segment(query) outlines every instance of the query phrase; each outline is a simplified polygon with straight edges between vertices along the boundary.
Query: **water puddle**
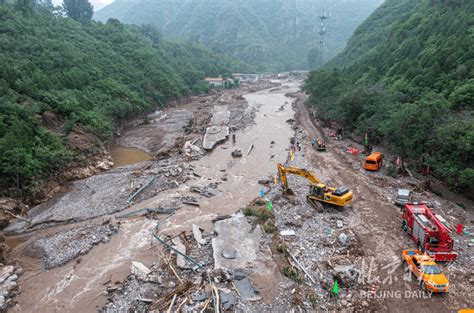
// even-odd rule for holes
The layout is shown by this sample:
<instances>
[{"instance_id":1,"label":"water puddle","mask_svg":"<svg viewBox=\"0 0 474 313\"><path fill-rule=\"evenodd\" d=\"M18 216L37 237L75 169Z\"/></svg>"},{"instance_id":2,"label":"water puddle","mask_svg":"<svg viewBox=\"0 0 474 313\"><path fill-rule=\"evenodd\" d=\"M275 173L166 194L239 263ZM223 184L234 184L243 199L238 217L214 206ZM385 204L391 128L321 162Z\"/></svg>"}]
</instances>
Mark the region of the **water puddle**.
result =
<instances>
[{"instance_id":1,"label":"water puddle","mask_svg":"<svg viewBox=\"0 0 474 313\"><path fill-rule=\"evenodd\" d=\"M5 242L7 246L8 246L10 250L12 250L24 242L24 241L20 239L17 237L9 237L5 239Z\"/></svg>"},{"instance_id":2,"label":"water puddle","mask_svg":"<svg viewBox=\"0 0 474 313\"><path fill-rule=\"evenodd\" d=\"M152 156L142 150L136 148L117 146L113 146L110 150L111 155L114 162L114 166L117 167L133 164L145 161L152 159Z\"/></svg>"}]
</instances>

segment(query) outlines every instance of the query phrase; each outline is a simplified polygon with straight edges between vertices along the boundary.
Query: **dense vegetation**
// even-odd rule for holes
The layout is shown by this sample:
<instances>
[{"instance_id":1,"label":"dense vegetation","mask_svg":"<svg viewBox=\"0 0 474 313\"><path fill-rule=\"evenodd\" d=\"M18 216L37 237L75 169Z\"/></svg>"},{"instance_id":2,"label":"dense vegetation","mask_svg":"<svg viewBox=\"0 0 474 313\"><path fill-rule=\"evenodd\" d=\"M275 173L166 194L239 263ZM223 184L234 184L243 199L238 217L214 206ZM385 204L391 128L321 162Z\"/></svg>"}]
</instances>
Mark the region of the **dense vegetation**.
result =
<instances>
[{"instance_id":1,"label":"dense vegetation","mask_svg":"<svg viewBox=\"0 0 474 313\"><path fill-rule=\"evenodd\" d=\"M433 174L456 187L474 192L474 121L473 117L474 101L474 2L466 0L424 0L420 1L404 0L388 0L357 29L345 50L324 69L312 72L306 83L306 89L311 92L310 100L317 108L323 119L337 122L341 127L361 135L367 132L370 141L375 144L384 144L395 153L414 164L426 166L428 161ZM336 64L340 68L332 68Z\"/></svg>"},{"instance_id":2,"label":"dense vegetation","mask_svg":"<svg viewBox=\"0 0 474 313\"><path fill-rule=\"evenodd\" d=\"M22 190L29 188L33 182L50 177L73 157L64 144L60 136L66 135L73 125L78 125L106 140L112 137L115 122L129 115L145 111L157 106L165 105L167 101L195 92L199 93L208 87L203 81L204 76L228 75L233 71L246 69L231 58L208 50L197 44L175 43L164 40L159 32L152 26L127 26L113 19L105 24L98 22L79 23L69 18L55 15L43 7L25 9L18 5L2 4L0 8L0 189L4 195L12 192L11 187L20 195ZM55 112L65 123L64 130L55 135L42 126L42 114L47 111Z\"/></svg>"},{"instance_id":3,"label":"dense vegetation","mask_svg":"<svg viewBox=\"0 0 474 313\"><path fill-rule=\"evenodd\" d=\"M326 45L324 61L333 56L345 46L347 40L357 26L380 4L383 0L331 0L309 1L279 0L220 0L187 0L175 1L153 0L116 0L115 2L96 13L93 18L106 22L108 18L116 18L126 23L137 24L148 23L156 25L165 35L199 41L220 51L232 54L259 71L304 69L313 68L321 62L319 51L319 39L320 23L318 15L331 12L331 16L326 22L327 26Z\"/></svg>"}]
</instances>

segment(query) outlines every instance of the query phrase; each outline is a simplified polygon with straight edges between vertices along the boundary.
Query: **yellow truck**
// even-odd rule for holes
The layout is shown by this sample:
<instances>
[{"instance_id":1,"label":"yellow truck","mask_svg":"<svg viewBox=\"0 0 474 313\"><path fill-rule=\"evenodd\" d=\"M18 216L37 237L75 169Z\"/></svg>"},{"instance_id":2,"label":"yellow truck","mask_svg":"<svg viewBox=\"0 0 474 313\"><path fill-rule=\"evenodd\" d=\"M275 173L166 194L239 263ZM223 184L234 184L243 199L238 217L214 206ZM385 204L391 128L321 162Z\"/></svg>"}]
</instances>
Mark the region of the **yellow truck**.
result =
<instances>
[{"instance_id":1,"label":"yellow truck","mask_svg":"<svg viewBox=\"0 0 474 313\"><path fill-rule=\"evenodd\" d=\"M433 257L423 253L419 250L403 250L402 252L404 264L406 262L406 267L418 280L422 289L433 292L440 293L448 292L449 286L449 282L447 278L443 273L435 261Z\"/></svg>"}]
</instances>

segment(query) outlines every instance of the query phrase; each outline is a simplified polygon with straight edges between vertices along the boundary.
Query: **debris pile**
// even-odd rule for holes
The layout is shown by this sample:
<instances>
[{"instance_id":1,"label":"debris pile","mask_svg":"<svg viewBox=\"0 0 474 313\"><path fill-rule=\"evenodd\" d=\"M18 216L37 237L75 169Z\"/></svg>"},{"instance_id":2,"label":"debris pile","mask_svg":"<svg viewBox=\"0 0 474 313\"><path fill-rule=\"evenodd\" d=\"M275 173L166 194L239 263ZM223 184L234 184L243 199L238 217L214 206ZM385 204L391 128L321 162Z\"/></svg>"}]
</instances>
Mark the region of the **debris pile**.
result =
<instances>
[{"instance_id":1,"label":"debris pile","mask_svg":"<svg viewBox=\"0 0 474 313\"><path fill-rule=\"evenodd\" d=\"M193 160L197 160L198 159L202 156L204 155L204 153L199 146L195 145L196 144L198 140L197 139L192 141L190 140L186 141L183 147L184 153Z\"/></svg>"},{"instance_id":2,"label":"debris pile","mask_svg":"<svg viewBox=\"0 0 474 313\"><path fill-rule=\"evenodd\" d=\"M2 229L9 225L10 221L16 217L24 215L27 212L28 208L26 205L19 201L12 198L4 197L0 197L0 229Z\"/></svg>"},{"instance_id":3,"label":"debris pile","mask_svg":"<svg viewBox=\"0 0 474 313\"><path fill-rule=\"evenodd\" d=\"M62 265L72 260L81 255L83 255L90 251L94 245L107 242L112 235L118 231L118 227L110 224L97 226L86 226L77 228L64 232L59 232L53 235L35 241L32 248L36 250L42 255L45 269L51 269Z\"/></svg>"},{"instance_id":4,"label":"debris pile","mask_svg":"<svg viewBox=\"0 0 474 313\"><path fill-rule=\"evenodd\" d=\"M192 192L197 193L205 197L209 198L218 195L219 191L217 190L218 184L218 183L211 183L206 186L202 187L203 186L191 186L190 189Z\"/></svg>"},{"instance_id":5,"label":"debris pile","mask_svg":"<svg viewBox=\"0 0 474 313\"><path fill-rule=\"evenodd\" d=\"M0 264L0 311L5 312L7 308L13 304L13 299L18 291L18 287L17 282L19 277L22 273L22 268L18 265L6 265Z\"/></svg>"},{"instance_id":6,"label":"debris pile","mask_svg":"<svg viewBox=\"0 0 474 313\"><path fill-rule=\"evenodd\" d=\"M174 311L201 311L218 307L222 310L245 310L247 303L261 300L262 296L252 279L261 275L266 276L268 271L276 270L276 265L272 265L271 255L268 247L262 250L271 234L264 234L260 226L255 223L257 216L245 216L241 214L215 221L214 231L206 234L198 225L193 224L191 233L187 235L183 233L173 237L168 236L158 237L161 245L154 241L153 249L162 249L163 255L159 262L154 263L149 267L139 262L134 261L131 265L131 273L127 280L120 284L110 282L106 289L110 295L108 303L100 312L135 311L139 310L146 311L154 309L161 311L169 310ZM170 253L165 251L171 249Z\"/></svg>"}]
</instances>

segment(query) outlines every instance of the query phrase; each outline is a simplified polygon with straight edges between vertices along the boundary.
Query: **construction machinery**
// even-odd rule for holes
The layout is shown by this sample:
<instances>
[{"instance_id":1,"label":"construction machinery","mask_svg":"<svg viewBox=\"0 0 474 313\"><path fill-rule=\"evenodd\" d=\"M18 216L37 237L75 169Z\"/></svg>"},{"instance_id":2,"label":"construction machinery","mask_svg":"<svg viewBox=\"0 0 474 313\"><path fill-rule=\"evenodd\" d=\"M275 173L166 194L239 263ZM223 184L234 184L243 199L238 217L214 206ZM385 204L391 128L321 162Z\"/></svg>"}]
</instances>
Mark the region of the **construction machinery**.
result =
<instances>
[{"instance_id":1,"label":"construction machinery","mask_svg":"<svg viewBox=\"0 0 474 313\"><path fill-rule=\"evenodd\" d=\"M319 151L324 152L326 151L326 147L325 143L322 138L318 138L317 141L316 150Z\"/></svg>"},{"instance_id":2,"label":"construction machinery","mask_svg":"<svg viewBox=\"0 0 474 313\"><path fill-rule=\"evenodd\" d=\"M416 277L420 284L422 290L434 292L448 292L449 286L449 281L435 261L435 259L426 254L424 254L418 250L402 250L403 261L406 265L406 270L411 272Z\"/></svg>"},{"instance_id":3,"label":"construction machinery","mask_svg":"<svg viewBox=\"0 0 474 313\"><path fill-rule=\"evenodd\" d=\"M457 257L457 253L453 252L453 241L450 236L449 231L451 227L445 219L440 215L434 214L425 203L410 202L401 207L402 215L402 228L414 241L417 245L418 249L431 256L437 261L454 261Z\"/></svg>"},{"instance_id":4,"label":"construction machinery","mask_svg":"<svg viewBox=\"0 0 474 313\"><path fill-rule=\"evenodd\" d=\"M324 208L323 203L332 205L341 211L345 205L349 205L352 201L353 195L352 191L345 187L336 188L327 186L314 174L304 169L290 166L286 167L279 163L277 165L280 179L286 192L290 194L294 194L288 186L287 174L292 174L304 177L310 181L309 193L307 197L308 202L319 212L323 212Z\"/></svg>"}]
</instances>

